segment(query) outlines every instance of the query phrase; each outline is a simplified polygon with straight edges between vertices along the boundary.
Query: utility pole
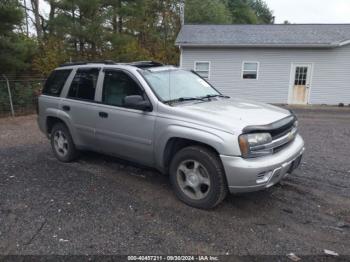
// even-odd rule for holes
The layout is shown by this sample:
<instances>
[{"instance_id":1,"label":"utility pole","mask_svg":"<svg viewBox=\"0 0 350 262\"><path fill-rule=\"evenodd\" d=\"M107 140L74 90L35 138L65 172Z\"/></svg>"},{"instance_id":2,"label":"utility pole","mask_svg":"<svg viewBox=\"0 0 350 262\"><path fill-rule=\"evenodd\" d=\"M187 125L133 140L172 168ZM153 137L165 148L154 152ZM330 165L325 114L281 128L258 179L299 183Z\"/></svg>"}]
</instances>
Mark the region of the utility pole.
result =
<instances>
[{"instance_id":1,"label":"utility pole","mask_svg":"<svg viewBox=\"0 0 350 262\"><path fill-rule=\"evenodd\" d=\"M182 27L185 23L185 0L180 0L180 15L181 25Z\"/></svg>"},{"instance_id":2,"label":"utility pole","mask_svg":"<svg viewBox=\"0 0 350 262\"><path fill-rule=\"evenodd\" d=\"M25 13L26 27L26 34L28 38L29 35L29 31L28 16L27 7L26 0L24 0L24 9Z\"/></svg>"}]
</instances>

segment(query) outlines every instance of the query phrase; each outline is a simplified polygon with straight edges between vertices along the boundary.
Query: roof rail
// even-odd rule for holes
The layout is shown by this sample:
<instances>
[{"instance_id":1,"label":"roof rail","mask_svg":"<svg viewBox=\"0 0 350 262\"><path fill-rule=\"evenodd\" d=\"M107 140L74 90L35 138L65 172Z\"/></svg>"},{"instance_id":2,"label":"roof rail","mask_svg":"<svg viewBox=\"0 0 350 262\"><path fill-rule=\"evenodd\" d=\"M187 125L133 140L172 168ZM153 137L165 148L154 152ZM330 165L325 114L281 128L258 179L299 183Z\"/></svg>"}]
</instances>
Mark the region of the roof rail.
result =
<instances>
[{"instance_id":1,"label":"roof rail","mask_svg":"<svg viewBox=\"0 0 350 262\"><path fill-rule=\"evenodd\" d=\"M99 60L95 61L84 61L72 62L68 62L60 65L59 67L73 66L78 65L96 64L104 64L109 65L118 64L115 61L111 60Z\"/></svg>"},{"instance_id":2,"label":"roof rail","mask_svg":"<svg viewBox=\"0 0 350 262\"><path fill-rule=\"evenodd\" d=\"M102 60L100 61L88 61L68 62L60 65L59 67L63 67L79 65L97 64L114 65L118 64L118 63L112 60ZM149 68L154 67L158 67L163 66L163 64L159 62L151 61L134 61L136 62L126 63L119 63L121 64L133 66L137 67L141 69Z\"/></svg>"}]
</instances>

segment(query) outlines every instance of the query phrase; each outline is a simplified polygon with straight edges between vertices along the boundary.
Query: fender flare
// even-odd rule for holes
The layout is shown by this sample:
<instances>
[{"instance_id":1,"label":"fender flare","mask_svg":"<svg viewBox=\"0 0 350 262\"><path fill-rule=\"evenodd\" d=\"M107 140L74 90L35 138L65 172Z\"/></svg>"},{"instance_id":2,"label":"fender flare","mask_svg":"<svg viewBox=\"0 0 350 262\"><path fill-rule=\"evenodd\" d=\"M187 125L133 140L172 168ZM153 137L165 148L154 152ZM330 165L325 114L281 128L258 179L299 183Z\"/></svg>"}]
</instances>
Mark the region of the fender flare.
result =
<instances>
[{"instance_id":1,"label":"fender flare","mask_svg":"<svg viewBox=\"0 0 350 262\"><path fill-rule=\"evenodd\" d=\"M56 109L50 108L46 110L46 118L45 123L46 133L47 131L47 120L49 117L53 117L58 119L64 123L68 129L72 137L74 142L77 141L77 136L74 127L74 125L72 125L72 121L70 115L58 109Z\"/></svg>"},{"instance_id":2,"label":"fender flare","mask_svg":"<svg viewBox=\"0 0 350 262\"><path fill-rule=\"evenodd\" d=\"M155 157L157 165L162 169L164 168L164 163L165 157L164 153L169 141L174 138L185 139L190 140L204 144L209 146L213 148L220 153L224 151L224 146L225 142L221 137L214 133L209 131L196 128L178 125L170 125L163 131L155 145L156 153Z\"/></svg>"}]
</instances>

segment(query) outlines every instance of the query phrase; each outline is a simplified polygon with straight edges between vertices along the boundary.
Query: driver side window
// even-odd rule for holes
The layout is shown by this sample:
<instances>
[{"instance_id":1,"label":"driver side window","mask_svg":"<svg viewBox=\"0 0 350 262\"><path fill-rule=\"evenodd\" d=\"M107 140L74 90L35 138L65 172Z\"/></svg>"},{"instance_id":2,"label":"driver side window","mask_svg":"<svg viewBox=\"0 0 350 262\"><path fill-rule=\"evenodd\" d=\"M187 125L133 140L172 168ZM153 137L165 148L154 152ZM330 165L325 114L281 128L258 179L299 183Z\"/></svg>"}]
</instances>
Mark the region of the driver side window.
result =
<instances>
[{"instance_id":1,"label":"driver side window","mask_svg":"<svg viewBox=\"0 0 350 262\"><path fill-rule=\"evenodd\" d=\"M124 107L124 97L132 95L138 95L143 96L143 93L138 84L127 74L125 72L113 70L106 70L104 79L102 97L102 101L104 104L116 106L120 107Z\"/></svg>"}]
</instances>

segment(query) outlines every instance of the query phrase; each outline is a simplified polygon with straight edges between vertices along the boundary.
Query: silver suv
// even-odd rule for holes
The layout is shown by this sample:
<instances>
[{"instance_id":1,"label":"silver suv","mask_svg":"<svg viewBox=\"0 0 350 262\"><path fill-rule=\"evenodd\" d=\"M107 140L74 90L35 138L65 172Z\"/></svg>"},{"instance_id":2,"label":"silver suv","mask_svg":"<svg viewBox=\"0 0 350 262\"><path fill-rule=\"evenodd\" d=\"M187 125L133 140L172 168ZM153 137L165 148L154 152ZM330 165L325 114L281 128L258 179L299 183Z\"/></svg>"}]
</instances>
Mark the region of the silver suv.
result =
<instances>
[{"instance_id":1,"label":"silver suv","mask_svg":"<svg viewBox=\"0 0 350 262\"><path fill-rule=\"evenodd\" d=\"M40 128L50 138L53 151L58 160L68 162L76 159L78 151L91 150L115 156L155 168L165 174L169 174L174 191L179 199L191 206L205 209L214 207L224 199L228 191L232 193L249 192L269 188L291 173L299 166L304 149L304 143L297 129L298 122L294 114L287 110L273 106L224 96L209 83L194 72L153 62L137 62L129 64L119 64L111 62L87 63L65 64L53 71L46 83L42 94L39 98L39 115L38 120Z\"/></svg>"}]
</instances>

